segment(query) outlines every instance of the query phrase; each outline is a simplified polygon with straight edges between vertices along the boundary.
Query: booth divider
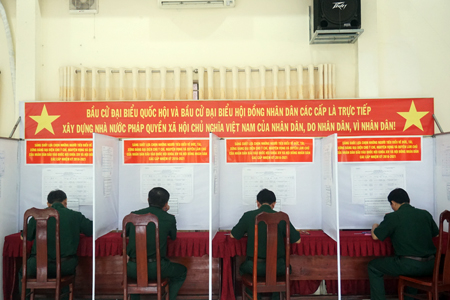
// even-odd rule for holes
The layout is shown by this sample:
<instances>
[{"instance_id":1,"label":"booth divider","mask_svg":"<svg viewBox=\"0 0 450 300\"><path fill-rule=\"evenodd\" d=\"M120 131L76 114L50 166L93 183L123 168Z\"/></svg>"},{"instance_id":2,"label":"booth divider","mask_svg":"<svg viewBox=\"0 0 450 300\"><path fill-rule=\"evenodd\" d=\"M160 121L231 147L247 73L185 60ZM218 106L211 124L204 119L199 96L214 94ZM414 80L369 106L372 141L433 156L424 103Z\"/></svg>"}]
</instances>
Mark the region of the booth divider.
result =
<instances>
[{"instance_id":1,"label":"booth divider","mask_svg":"<svg viewBox=\"0 0 450 300\"><path fill-rule=\"evenodd\" d=\"M93 164L94 192L93 209L94 213L93 226L94 226L93 237L92 270L92 299L95 299L96 262L96 240L103 235L118 228L118 212L119 194L118 190L119 186L119 139L100 134L93 133Z\"/></svg>"},{"instance_id":2,"label":"booth divider","mask_svg":"<svg viewBox=\"0 0 450 300\"><path fill-rule=\"evenodd\" d=\"M209 265L212 266L213 264L213 249L212 242L216 234L219 230L220 222L220 179L219 175L220 169L220 143L219 145L220 138L211 132L209 135L209 164L210 168L209 172L210 178L210 197L209 208L210 212L209 219ZM209 271L209 299L212 300L213 290L213 280L212 269L210 266Z\"/></svg>"},{"instance_id":3,"label":"booth divider","mask_svg":"<svg viewBox=\"0 0 450 300\"><path fill-rule=\"evenodd\" d=\"M22 220L19 216L19 202L15 199L18 199L19 177L19 165L18 161L19 157L19 140L11 139L6 139L0 138L0 201L2 209L0 211L0 249L4 249L4 237L10 234L18 232L19 226L19 220ZM6 286L10 286L12 279L7 276L3 277L4 273L2 268L7 267L3 265L3 260L0 260L0 268L2 271L0 274L0 281L8 280ZM0 287L0 294L3 295L3 283Z\"/></svg>"},{"instance_id":4,"label":"booth divider","mask_svg":"<svg viewBox=\"0 0 450 300\"><path fill-rule=\"evenodd\" d=\"M340 260L340 248L339 225L339 219L338 174L337 134L333 134L323 139L322 146L322 230L337 243L337 258L338 290L338 299L341 299L341 283Z\"/></svg>"}]
</instances>

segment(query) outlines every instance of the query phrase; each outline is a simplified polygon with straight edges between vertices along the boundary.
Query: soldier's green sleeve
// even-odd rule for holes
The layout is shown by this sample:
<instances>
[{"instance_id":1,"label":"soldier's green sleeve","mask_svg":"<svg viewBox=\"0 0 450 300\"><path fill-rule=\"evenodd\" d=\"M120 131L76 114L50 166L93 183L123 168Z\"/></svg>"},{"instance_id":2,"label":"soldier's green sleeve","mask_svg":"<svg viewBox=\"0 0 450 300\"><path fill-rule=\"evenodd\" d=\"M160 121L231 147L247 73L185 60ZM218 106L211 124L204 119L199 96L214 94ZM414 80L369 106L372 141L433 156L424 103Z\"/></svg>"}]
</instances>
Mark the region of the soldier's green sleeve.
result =
<instances>
[{"instance_id":1,"label":"soldier's green sleeve","mask_svg":"<svg viewBox=\"0 0 450 300\"><path fill-rule=\"evenodd\" d=\"M290 243L296 243L299 239L300 241L300 233L296 230L292 224L291 222L290 225Z\"/></svg>"},{"instance_id":2,"label":"soldier's green sleeve","mask_svg":"<svg viewBox=\"0 0 450 300\"><path fill-rule=\"evenodd\" d=\"M174 216L173 217L173 221L171 225L171 227L169 231L169 235L172 240L175 240L177 236L177 231L176 220Z\"/></svg>"},{"instance_id":3,"label":"soldier's green sleeve","mask_svg":"<svg viewBox=\"0 0 450 300\"><path fill-rule=\"evenodd\" d=\"M80 232L87 236L92 236L93 234L93 222L87 218L82 214L81 213L80 224Z\"/></svg>"},{"instance_id":4,"label":"soldier's green sleeve","mask_svg":"<svg viewBox=\"0 0 450 300\"><path fill-rule=\"evenodd\" d=\"M246 221L245 214L244 214L239 221L238 224L235 225L231 231L232 236L237 239L239 239L243 237L247 232L247 226Z\"/></svg>"},{"instance_id":5,"label":"soldier's green sleeve","mask_svg":"<svg viewBox=\"0 0 450 300\"><path fill-rule=\"evenodd\" d=\"M384 216L384 218L382 222L381 222L377 228L375 228L374 233L376 236L380 241L384 241L387 237L392 236L396 227L397 222L398 224L398 219L395 215L394 213L389 213Z\"/></svg>"},{"instance_id":6,"label":"soldier's green sleeve","mask_svg":"<svg viewBox=\"0 0 450 300\"><path fill-rule=\"evenodd\" d=\"M431 217L431 213L430 215L431 220L432 226L431 224L432 228L432 236L435 237L439 235L439 229L435 222L434 221L432 215Z\"/></svg>"}]
</instances>

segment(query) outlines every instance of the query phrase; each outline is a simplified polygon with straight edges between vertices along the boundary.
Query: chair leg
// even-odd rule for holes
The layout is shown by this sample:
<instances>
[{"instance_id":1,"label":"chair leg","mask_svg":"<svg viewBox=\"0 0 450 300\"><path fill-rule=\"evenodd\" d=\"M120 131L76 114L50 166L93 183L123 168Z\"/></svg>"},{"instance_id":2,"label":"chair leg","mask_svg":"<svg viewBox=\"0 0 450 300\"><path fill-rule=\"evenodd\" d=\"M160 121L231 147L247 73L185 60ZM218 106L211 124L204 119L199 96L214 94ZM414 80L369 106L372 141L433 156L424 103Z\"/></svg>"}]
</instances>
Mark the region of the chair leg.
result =
<instances>
[{"instance_id":1,"label":"chair leg","mask_svg":"<svg viewBox=\"0 0 450 300\"><path fill-rule=\"evenodd\" d=\"M70 283L69 286L69 300L73 300L74 296L74 290L73 283Z\"/></svg>"},{"instance_id":2,"label":"chair leg","mask_svg":"<svg viewBox=\"0 0 450 300\"><path fill-rule=\"evenodd\" d=\"M242 300L245 300L245 296L246 298L245 293L245 286L246 285L242 284Z\"/></svg>"},{"instance_id":3,"label":"chair leg","mask_svg":"<svg viewBox=\"0 0 450 300\"><path fill-rule=\"evenodd\" d=\"M21 293L21 300L25 300L26 296L26 285L24 281L22 281L22 290L20 291ZM12 296L11 299L12 300Z\"/></svg>"},{"instance_id":4,"label":"chair leg","mask_svg":"<svg viewBox=\"0 0 450 300\"><path fill-rule=\"evenodd\" d=\"M11 292L9 296L9 300L13 300L14 290L15 285L18 278L17 271L17 265L16 260L14 260L13 267L13 273L11 274L15 274L12 278L12 287ZM20 290L19 292L21 292Z\"/></svg>"},{"instance_id":5,"label":"chair leg","mask_svg":"<svg viewBox=\"0 0 450 300\"><path fill-rule=\"evenodd\" d=\"M55 300L60 300L60 285L57 285L55 291Z\"/></svg>"},{"instance_id":6,"label":"chair leg","mask_svg":"<svg viewBox=\"0 0 450 300\"><path fill-rule=\"evenodd\" d=\"M398 285L398 296L399 300L404 300L404 297L403 292L404 288L403 281L399 280Z\"/></svg>"},{"instance_id":7,"label":"chair leg","mask_svg":"<svg viewBox=\"0 0 450 300\"><path fill-rule=\"evenodd\" d=\"M435 292L434 290L432 299L437 299L438 300L439 298L439 294L436 290Z\"/></svg>"},{"instance_id":8,"label":"chair leg","mask_svg":"<svg viewBox=\"0 0 450 300\"><path fill-rule=\"evenodd\" d=\"M165 300L169 300L169 285L166 285L166 295Z\"/></svg>"},{"instance_id":9,"label":"chair leg","mask_svg":"<svg viewBox=\"0 0 450 300\"><path fill-rule=\"evenodd\" d=\"M30 289L30 300L34 300L35 295L34 290L35 289Z\"/></svg>"}]
</instances>

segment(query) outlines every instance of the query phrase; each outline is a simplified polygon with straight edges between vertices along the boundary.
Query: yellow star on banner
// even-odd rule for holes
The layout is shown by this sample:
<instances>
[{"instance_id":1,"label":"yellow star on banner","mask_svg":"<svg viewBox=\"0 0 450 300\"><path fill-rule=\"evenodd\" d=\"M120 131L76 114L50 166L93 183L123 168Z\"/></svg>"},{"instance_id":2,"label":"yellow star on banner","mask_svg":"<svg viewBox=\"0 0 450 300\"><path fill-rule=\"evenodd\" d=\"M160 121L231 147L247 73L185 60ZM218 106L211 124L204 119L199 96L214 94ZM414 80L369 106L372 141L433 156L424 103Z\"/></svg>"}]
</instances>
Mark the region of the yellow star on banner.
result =
<instances>
[{"instance_id":1,"label":"yellow star on banner","mask_svg":"<svg viewBox=\"0 0 450 300\"><path fill-rule=\"evenodd\" d=\"M404 131L413 125L417 126L417 127L423 131L422 123L421 123L420 119L430 112L429 111L417 112L415 105L413 100L410 107L410 110L407 112L396 112L407 120L406 121L403 131Z\"/></svg>"},{"instance_id":2,"label":"yellow star on banner","mask_svg":"<svg viewBox=\"0 0 450 300\"><path fill-rule=\"evenodd\" d=\"M55 120L61 116L59 115L55 115L49 116L47 110L45 105L44 105L40 116L30 116L30 118L31 118L38 123L38 125L36 129L35 135L41 131L41 130L46 129L53 134L54 134L53 128L51 124Z\"/></svg>"}]
</instances>

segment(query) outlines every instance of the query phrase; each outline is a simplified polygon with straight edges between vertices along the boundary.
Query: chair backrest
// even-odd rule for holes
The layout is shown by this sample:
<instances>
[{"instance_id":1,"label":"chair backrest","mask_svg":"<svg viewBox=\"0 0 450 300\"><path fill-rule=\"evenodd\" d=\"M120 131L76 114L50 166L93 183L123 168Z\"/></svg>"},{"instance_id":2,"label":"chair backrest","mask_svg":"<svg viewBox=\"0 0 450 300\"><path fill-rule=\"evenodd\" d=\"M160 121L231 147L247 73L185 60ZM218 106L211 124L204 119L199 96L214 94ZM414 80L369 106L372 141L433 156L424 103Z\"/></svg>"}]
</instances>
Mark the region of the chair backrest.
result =
<instances>
[{"instance_id":1,"label":"chair backrest","mask_svg":"<svg viewBox=\"0 0 450 300\"><path fill-rule=\"evenodd\" d=\"M288 215L282 212L270 213L263 212L263 213L258 214L255 220L255 236L254 253L253 276L253 286L256 287L257 277L258 242L258 224L263 221L267 227L266 256L266 287L277 285L277 259L278 239L284 237L278 237L278 227L280 222L285 220L286 226L285 249L286 269L286 281L289 282L290 249L290 223Z\"/></svg>"},{"instance_id":2,"label":"chair backrest","mask_svg":"<svg viewBox=\"0 0 450 300\"><path fill-rule=\"evenodd\" d=\"M136 256L137 278L137 287L144 287L148 286L148 267L147 244L147 225L150 223L154 223L155 227L155 235L157 270L157 274L158 294L160 293L161 279L160 247L159 232L159 226L158 217L150 213L141 215L132 213L124 217L122 227L124 267L124 285L126 288L127 282L127 261L126 249L127 245L126 238L126 225L129 223L133 224L135 228Z\"/></svg>"},{"instance_id":3,"label":"chair backrest","mask_svg":"<svg viewBox=\"0 0 450 300\"><path fill-rule=\"evenodd\" d=\"M437 251L436 255L434 271L433 276L433 281L438 282L440 270L442 253L443 255L445 251L445 255L444 262L442 271L443 273L443 284L450 284L450 235L448 231L444 237L444 225L446 221L449 229L450 227L450 211L446 210L440 214L439 227L439 242Z\"/></svg>"},{"instance_id":4,"label":"chair backrest","mask_svg":"<svg viewBox=\"0 0 450 300\"><path fill-rule=\"evenodd\" d=\"M30 217L34 218L36 222L36 231L34 244L36 242L36 281L44 283L48 281L48 257L47 240L48 242L47 228L48 222L50 218L55 218L56 222L55 242L56 250L56 282L60 282L61 275L60 270L61 263L60 252L60 239L59 216L58 211L53 208L40 209L36 208L31 208L26 211L24 215L23 234L23 267L22 265L23 279L27 276L26 272L27 250L26 243L27 245L27 234L28 230L27 222Z\"/></svg>"}]
</instances>

